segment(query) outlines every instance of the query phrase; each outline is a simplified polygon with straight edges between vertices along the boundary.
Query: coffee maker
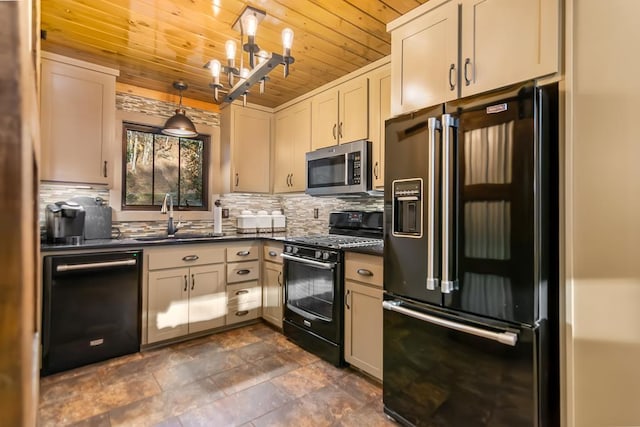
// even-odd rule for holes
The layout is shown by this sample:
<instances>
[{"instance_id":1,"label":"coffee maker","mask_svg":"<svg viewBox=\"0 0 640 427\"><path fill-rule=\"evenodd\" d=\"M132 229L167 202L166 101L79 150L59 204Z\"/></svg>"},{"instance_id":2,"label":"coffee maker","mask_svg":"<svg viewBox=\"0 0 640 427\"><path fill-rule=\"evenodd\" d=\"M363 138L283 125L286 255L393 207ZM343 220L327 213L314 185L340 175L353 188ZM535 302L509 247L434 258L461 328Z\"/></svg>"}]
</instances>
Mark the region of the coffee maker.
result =
<instances>
[{"instance_id":1,"label":"coffee maker","mask_svg":"<svg viewBox=\"0 0 640 427\"><path fill-rule=\"evenodd\" d=\"M77 203L69 201L60 201L46 206L46 221L47 239L48 243L54 243L77 244L81 243L83 239L85 222L85 212L84 207Z\"/></svg>"}]
</instances>

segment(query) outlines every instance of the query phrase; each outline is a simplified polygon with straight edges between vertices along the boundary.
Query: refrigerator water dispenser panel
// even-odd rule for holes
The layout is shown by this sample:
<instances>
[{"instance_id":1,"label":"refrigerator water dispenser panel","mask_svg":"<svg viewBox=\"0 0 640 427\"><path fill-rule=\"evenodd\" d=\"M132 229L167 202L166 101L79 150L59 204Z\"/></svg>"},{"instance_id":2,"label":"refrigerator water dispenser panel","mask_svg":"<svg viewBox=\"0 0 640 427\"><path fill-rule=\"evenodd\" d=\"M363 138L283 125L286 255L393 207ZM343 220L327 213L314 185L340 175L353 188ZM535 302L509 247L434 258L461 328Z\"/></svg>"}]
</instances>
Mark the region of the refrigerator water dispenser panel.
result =
<instances>
[{"instance_id":1,"label":"refrigerator water dispenser panel","mask_svg":"<svg viewBox=\"0 0 640 427\"><path fill-rule=\"evenodd\" d=\"M397 237L418 238L422 237L423 231L422 215L423 187L423 182L422 178L394 180L392 184L393 210L393 235Z\"/></svg>"}]
</instances>

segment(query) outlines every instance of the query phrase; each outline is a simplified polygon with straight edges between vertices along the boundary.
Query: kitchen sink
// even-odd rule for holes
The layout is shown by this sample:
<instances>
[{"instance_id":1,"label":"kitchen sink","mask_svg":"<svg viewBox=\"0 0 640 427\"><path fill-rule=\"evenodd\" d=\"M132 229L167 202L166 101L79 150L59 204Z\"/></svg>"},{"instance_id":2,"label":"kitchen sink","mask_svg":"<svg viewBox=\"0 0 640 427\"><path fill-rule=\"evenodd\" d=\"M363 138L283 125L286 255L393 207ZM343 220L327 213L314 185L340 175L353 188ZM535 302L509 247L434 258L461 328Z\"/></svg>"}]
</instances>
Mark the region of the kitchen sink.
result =
<instances>
[{"instance_id":1,"label":"kitchen sink","mask_svg":"<svg viewBox=\"0 0 640 427\"><path fill-rule=\"evenodd\" d=\"M197 234L183 233L181 234L179 233L173 236L159 235L138 237L134 239L138 241L155 242L182 241L198 240L207 239L211 239L218 238L224 236L224 234L220 233Z\"/></svg>"}]
</instances>

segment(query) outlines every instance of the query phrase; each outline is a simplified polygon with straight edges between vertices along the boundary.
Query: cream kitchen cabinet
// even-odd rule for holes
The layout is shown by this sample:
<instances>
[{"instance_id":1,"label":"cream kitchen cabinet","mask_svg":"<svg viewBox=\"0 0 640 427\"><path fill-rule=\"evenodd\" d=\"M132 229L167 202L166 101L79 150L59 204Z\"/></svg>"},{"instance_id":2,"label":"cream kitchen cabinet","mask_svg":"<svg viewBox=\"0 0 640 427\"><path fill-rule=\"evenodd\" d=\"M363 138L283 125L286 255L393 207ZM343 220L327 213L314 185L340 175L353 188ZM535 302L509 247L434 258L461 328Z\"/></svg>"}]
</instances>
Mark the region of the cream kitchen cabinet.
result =
<instances>
[{"instance_id":1,"label":"cream kitchen cabinet","mask_svg":"<svg viewBox=\"0 0 640 427\"><path fill-rule=\"evenodd\" d=\"M106 184L111 184L113 166L110 162L111 151L114 147L115 131L115 81L120 71L42 51L41 73L41 180L53 181Z\"/></svg>"},{"instance_id":2,"label":"cream kitchen cabinet","mask_svg":"<svg viewBox=\"0 0 640 427\"><path fill-rule=\"evenodd\" d=\"M283 297L284 291L283 287L282 266L282 260L283 244L274 242L269 242L264 244L263 249L263 265L262 288L262 315L263 319L277 327L282 329L283 311Z\"/></svg>"},{"instance_id":3,"label":"cream kitchen cabinet","mask_svg":"<svg viewBox=\"0 0 640 427\"><path fill-rule=\"evenodd\" d=\"M211 329L225 325L227 302L224 247L216 247L197 245L181 245L181 247L168 247L145 250L145 259L148 270L147 285L147 343L153 343Z\"/></svg>"},{"instance_id":4,"label":"cream kitchen cabinet","mask_svg":"<svg viewBox=\"0 0 640 427\"><path fill-rule=\"evenodd\" d=\"M305 178L306 174L305 156L306 152L311 151L311 100L305 100L275 113L275 152L274 175L274 193L297 192L305 191L306 186Z\"/></svg>"},{"instance_id":5,"label":"cream kitchen cabinet","mask_svg":"<svg viewBox=\"0 0 640 427\"><path fill-rule=\"evenodd\" d=\"M391 97L391 64L387 64L373 71L369 75L370 97L369 107L370 121L369 138L372 143L372 167L373 187L376 189L384 189L384 167L385 133L385 120L390 117Z\"/></svg>"},{"instance_id":6,"label":"cream kitchen cabinet","mask_svg":"<svg viewBox=\"0 0 640 427\"><path fill-rule=\"evenodd\" d=\"M221 133L223 160L228 166L230 181L230 191L235 192L245 192L268 193L270 189L270 156L271 126L272 114L266 111L232 104L223 109L221 115Z\"/></svg>"},{"instance_id":7,"label":"cream kitchen cabinet","mask_svg":"<svg viewBox=\"0 0 640 427\"><path fill-rule=\"evenodd\" d=\"M312 117L311 121L312 135L312 150L342 143L368 138L368 99L369 95L368 80L367 76L360 76L313 96L312 101Z\"/></svg>"},{"instance_id":8,"label":"cream kitchen cabinet","mask_svg":"<svg viewBox=\"0 0 640 427\"><path fill-rule=\"evenodd\" d=\"M254 243L248 245L243 243L230 246L226 248L227 268L227 307L226 324L228 325L258 318L261 314L262 296L262 292L259 281L260 275L259 250L259 243Z\"/></svg>"},{"instance_id":9,"label":"cream kitchen cabinet","mask_svg":"<svg viewBox=\"0 0 640 427\"><path fill-rule=\"evenodd\" d=\"M559 0L439 0L428 2L386 25L392 36L392 114L396 115L455 99L495 89L519 82L555 73L559 70Z\"/></svg>"},{"instance_id":10,"label":"cream kitchen cabinet","mask_svg":"<svg viewBox=\"0 0 640 427\"><path fill-rule=\"evenodd\" d=\"M347 362L378 379L382 379L382 355L383 311L382 307L383 295L383 274L382 257L351 252L346 252L345 257L345 340L344 358Z\"/></svg>"}]
</instances>

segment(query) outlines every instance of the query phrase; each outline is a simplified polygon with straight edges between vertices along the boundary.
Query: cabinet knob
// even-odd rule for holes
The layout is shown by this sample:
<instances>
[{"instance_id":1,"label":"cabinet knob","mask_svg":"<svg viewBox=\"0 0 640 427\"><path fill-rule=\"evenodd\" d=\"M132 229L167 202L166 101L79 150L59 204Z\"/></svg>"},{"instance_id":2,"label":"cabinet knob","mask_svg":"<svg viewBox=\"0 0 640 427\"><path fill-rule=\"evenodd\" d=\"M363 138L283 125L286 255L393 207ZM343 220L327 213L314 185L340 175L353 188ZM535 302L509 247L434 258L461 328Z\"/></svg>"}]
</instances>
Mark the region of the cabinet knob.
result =
<instances>
[{"instance_id":1,"label":"cabinet knob","mask_svg":"<svg viewBox=\"0 0 640 427\"><path fill-rule=\"evenodd\" d=\"M369 276L367 277L373 276L373 274L370 270L366 269L358 269L356 273L362 276Z\"/></svg>"},{"instance_id":2,"label":"cabinet knob","mask_svg":"<svg viewBox=\"0 0 640 427\"><path fill-rule=\"evenodd\" d=\"M450 66L449 73L449 81L450 89L452 92L455 88L455 85L452 78L453 75L455 70L455 64L452 63Z\"/></svg>"},{"instance_id":3,"label":"cabinet knob","mask_svg":"<svg viewBox=\"0 0 640 427\"><path fill-rule=\"evenodd\" d=\"M337 127L337 124L334 124L332 131L333 139L337 139L336 131Z\"/></svg>"},{"instance_id":4,"label":"cabinet knob","mask_svg":"<svg viewBox=\"0 0 640 427\"><path fill-rule=\"evenodd\" d=\"M239 173L236 173L235 176L235 186L237 187L239 184Z\"/></svg>"},{"instance_id":5,"label":"cabinet knob","mask_svg":"<svg viewBox=\"0 0 640 427\"><path fill-rule=\"evenodd\" d=\"M239 251L235 254L238 256L248 256L250 253L250 251L246 251L247 250L243 251Z\"/></svg>"},{"instance_id":6,"label":"cabinet knob","mask_svg":"<svg viewBox=\"0 0 640 427\"><path fill-rule=\"evenodd\" d=\"M378 179L379 178L378 173L378 163L377 160L374 166L374 175L375 179Z\"/></svg>"},{"instance_id":7,"label":"cabinet knob","mask_svg":"<svg viewBox=\"0 0 640 427\"><path fill-rule=\"evenodd\" d=\"M194 290L195 284L195 276L193 273L191 276L191 282L192 282L191 286L191 290Z\"/></svg>"},{"instance_id":8,"label":"cabinet knob","mask_svg":"<svg viewBox=\"0 0 640 427\"><path fill-rule=\"evenodd\" d=\"M350 310L350 305L348 303L348 298L350 294L350 290L347 290L345 295L345 299L344 303L347 309Z\"/></svg>"},{"instance_id":9,"label":"cabinet knob","mask_svg":"<svg viewBox=\"0 0 640 427\"><path fill-rule=\"evenodd\" d=\"M103 170L103 177L107 178L108 176L107 170L108 162L106 161L104 161Z\"/></svg>"},{"instance_id":10,"label":"cabinet knob","mask_svg":"<svg viewBox=\"0 0 640 427\"><path fill-rule=\"evenodd\" d=\"M186 292L188 288L188 280L187 275L184 275L184 292Z\"/></svg>"},{"instance_id":11,"label":"cabinet knob","mask_svg":"<svg viewBox=\"0 0 640 427\"><path fill-rule=\"evenodd\" d=\"M341 138L343 137L342 129L343 125L343 124L344 123L340 122L338 128L338 137Z\"/></svg>"},{"instance_id":12,"label":"cabinet knob","mask_svg":"<svg viewBox=\"0 0 640 427\"><path fill-rule=\"evenodd\" d=\"M241 317L239 316L244 316L250 313L249 312L248 310L243 310L241 311L237 311L235 314L235 315Z\"/></svg>"},{"instance_id":13,"label":"cabinet knob","mask_svg":"<svg viewBox=\"0 0 640 427\"><path fill-rule=\"evenodd\" d=\"M236 272L236 274L241 275L245 275L250 274L251 271L248 269L241 269Z\"/></svg>"},{"instance_id":14,"label":"cabinet knob","mask_svg":"<svg viewBox=\"0 0 640 427\"><path fill-rule=\"evenodd\" d=\"M240 290L236 291L235 295L249 294L249 290L245 289Z\"/></svg>"},{"instance_id":15,"label":"cabinet knob","mask_svg":"<svg viewBox=\"0 0 640 427\"><path fill-rule=\"evenodd\" d=\"M199 256L197 255L187 255L182 258L183 261L195 261L199 259Z\"/></svg>"},{"instance_id":16,"label":"cabinet knob","mask_svg":"<svg viewBox=\"0 0 640 427\"><path fill-rule=\"evenodd\" d=\"M269 251L269 256L273 257L277 256L277 252L275 251Z\"/></svg>"},{"instance_id":17,"label":"cabinet knob","mask_svg":"<svg viewBox=\"0 0 640 427\"><path fill-rule=\"evenodd\" d=\"M465 82L466 86L469 86L471 84L471 80L468 76L468 69L471 64L470 58L466 58L465 60L464 67L464 74Z\"/></svg>"}]
</instances>

